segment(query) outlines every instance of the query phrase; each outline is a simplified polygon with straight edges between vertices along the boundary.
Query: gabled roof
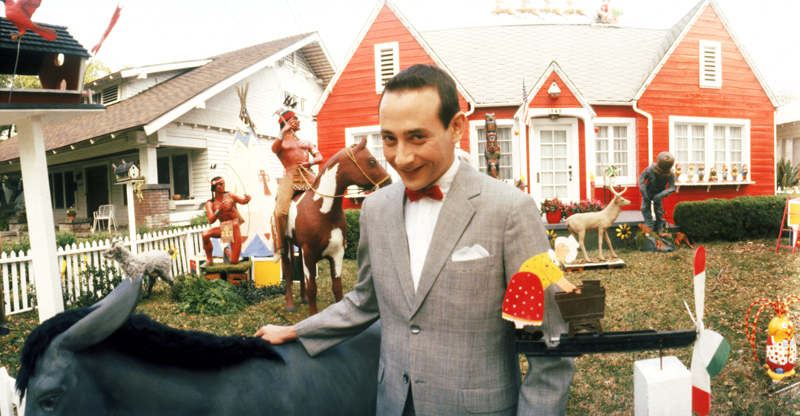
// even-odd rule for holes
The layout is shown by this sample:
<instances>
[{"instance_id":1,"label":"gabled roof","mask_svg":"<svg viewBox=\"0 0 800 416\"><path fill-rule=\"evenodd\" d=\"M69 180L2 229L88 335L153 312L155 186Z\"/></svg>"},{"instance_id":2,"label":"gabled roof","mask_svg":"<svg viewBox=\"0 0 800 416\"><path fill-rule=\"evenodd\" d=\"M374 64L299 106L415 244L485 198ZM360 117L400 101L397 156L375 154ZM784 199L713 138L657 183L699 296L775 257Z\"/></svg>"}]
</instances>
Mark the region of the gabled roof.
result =
<instances>
[{"instance_id":1,"label":"gabled roof","mask_svg":"<svg viewBox=\"0 0 800 416\"><path fill-rule=\"evenodd\" d=\"M665 45L669 44L669 48L663 53L659 62L653 69L646 80L641 86L634 99L638 100L649 85L650 81L655 77L660 69L669 58L674 50L683 39L691 27L709 4L712 7L736 46L744 58L751 70L755 75L774 107L779 107L778 100L774 95L762 75L749 55L716 1L717 0L700 0L698 4L675 25L671 28L665 41Z\"/></svg>"},{"instance_id":2,"label":"gabled roof","mask_svg":"<svg viewBox=\"0 0 800 416\"><path fill-rule=\"evenodd\" d=\"M420 45L437 65L454 78L459 93L469 102L474 102L468 91L461 83L459 79L448 67L443 60L426 41L421 35L410 23L395 5L390 0L379 0L356 39L347 53L340 69L336 73L331 81L327 86L311 113L312 117L316 117L322 106L334 87L340 76L344 71L369 30L372 26L383 7L386 6L391 10Z\"/></svg>"},{"instance_id":3,"label":"gabled roof","mask_svg":"<svg viewBox=\"0 0 800 416\"><path fill-rule=\"evenodd\" d=\"M50 53L90 57L88 51L76 40L71 36L66 27L41 23L36 24L55 30L58 36L54 41L48 41L29 29L25 35L21 37L19 45L21 62L26 62L26 56L38 56L43 53ZM4 17L0 17L0 73L11 74L16 60L17 42L11 40L10 35L18 32L16 27ZM41 62L41 58L32 65L17 66L17 74L26 75L37 75Z\"/></svg>"},{"instance_id":4,"label":"gabled roof","mask_svg":"<svg viewBox=\"0 0 800 416\"><path fill-rule=\"evenodd\" d=\"M629 102L657 62L667 30L620 27L596 27L589 24L533 24L452 29L423 32L425 38L479 104L504 103L519 104L521 97L519 86L524 78L529 80L538 79L554 60L570 74L572 80L588 101Z\"/></svg>"},{"instance_id":5,"label":"gabled roof","mask_svg":"<svg viewBox=\"0 0 800 416\"><path fill-rule=\"evenodd\" d=\"M305 48L310 51L323 50L319 36L315 33L292 36L244 48L209 58L211 62L159 84L139 94L117 104L109 106L105 112L78 118L55 124L50 124L43 126L46 150L55 149L86 140L134 128L144 127L146 133L150 134L193 108L200 102L204 101L256 71L274 63L290 53ZM0 143L0 161L15 159L20 156L16 136ZM329 68L325 71L323 63L320 59L316 64L321 68L321 72L333 71L332 62L328 64ZM315 42L318 46L310 47Z\"/></svg>"},{"instance_id":6,"label":"gabled roof","mask_svg":"<svg viewBox=\"0 0 800 416\"><path fill-rule=\"evenodd\" d=\"M523 105L529 105L539 91L543 88L548 88L545 83L554 71L571 92L581 105L592 117L596 116L595 111L587 101L583 95L564 71L557 62L553 61L544 72L530 91L528 95L528 100ZM519 111L518 112L522 111L523 107L521 104Z\"/></svg>"}]
</instances>

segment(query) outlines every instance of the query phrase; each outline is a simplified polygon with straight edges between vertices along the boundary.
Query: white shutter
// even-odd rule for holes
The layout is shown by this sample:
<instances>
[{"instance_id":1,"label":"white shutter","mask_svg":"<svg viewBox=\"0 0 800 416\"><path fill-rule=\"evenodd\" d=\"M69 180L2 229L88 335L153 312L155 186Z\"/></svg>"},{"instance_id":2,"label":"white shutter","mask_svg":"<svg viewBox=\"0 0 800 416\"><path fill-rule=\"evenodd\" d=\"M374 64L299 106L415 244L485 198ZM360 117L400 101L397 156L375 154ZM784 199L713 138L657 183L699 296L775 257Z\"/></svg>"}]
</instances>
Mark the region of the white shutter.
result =
<instances>
[{"instance_id":1,"label":"white shutter","mask_svg":"<svg viewBox=\"0 0 800 416\"><path fill-rule=\"evenodd\" d=\"M377 94L382 92L384 84L396 74L399 72L399 65L398 42L390 42L392 43L377 44L374 46L375 60L375 70L376 90Z\"/></svg>"},{"instance_id":2,"label":"white shutter","mask_svg":"<svg viewBox=\"0 0 800 416\"><path fill-rule=\"evenodd\" d=\"M699 86L702 88L721 88L722 84L721 65L721 43L710 41L699 41Z\"/></svg>"}]
</instances>

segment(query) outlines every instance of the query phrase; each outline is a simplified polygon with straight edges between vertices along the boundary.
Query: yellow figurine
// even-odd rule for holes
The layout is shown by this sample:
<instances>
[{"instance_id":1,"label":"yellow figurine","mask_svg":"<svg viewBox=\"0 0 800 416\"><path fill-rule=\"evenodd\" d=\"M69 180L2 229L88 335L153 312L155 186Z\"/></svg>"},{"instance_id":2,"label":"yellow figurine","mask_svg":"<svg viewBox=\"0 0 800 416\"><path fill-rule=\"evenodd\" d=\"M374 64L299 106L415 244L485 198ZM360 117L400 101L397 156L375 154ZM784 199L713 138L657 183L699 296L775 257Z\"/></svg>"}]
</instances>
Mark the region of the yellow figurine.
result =
<instances>
[{"instance_id":1,"label":"yellow figurine","mask_svg":"<svg viewBox=\"0 0 800 416\"><path fill-rule=\"evenodd\" d=\"M746 336L751 345L755 359L758 361L755 345L756 337L756 327L760 313L768 306L772 306L776 316L768 324L768 337L766 345L765 367L770 378L776 383L794 375L797 351L794 335L793 323L788 315L788 308L790 304L800 302L800 298L796 295L791 295L784 298L779 297L774 301L764 298L754 301L748 310L745 320ZM750 313L755 306L761 304L756 313L750 326Z\"/></svg>"}]
</instances>

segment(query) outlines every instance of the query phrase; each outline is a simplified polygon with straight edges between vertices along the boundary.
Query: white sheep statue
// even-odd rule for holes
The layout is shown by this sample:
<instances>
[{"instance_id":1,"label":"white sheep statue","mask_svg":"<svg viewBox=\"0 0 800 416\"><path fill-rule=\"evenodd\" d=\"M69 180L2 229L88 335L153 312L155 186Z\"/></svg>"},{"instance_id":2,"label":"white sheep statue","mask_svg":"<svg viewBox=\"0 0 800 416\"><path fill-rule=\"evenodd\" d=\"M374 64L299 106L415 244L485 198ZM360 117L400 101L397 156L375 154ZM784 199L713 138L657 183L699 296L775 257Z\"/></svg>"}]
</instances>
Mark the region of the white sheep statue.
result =
<instances>
[{"instance_id":1,"label":"white sheep statue","mask_svg":"<svg viewBox=\"0 0 800 416\"><path fill-rule=\"evenodd\" d=\"M158 276L170 285L174 284L171 269L171 256L173 249L168 252L155 250L134 255L130 250L126 248L120 240L115 240L109 249L102 254L107 259L117 261L122 268L123 272L127 277L132 279L139 274L144 274L150 278L145 296L149 297Z\"/></svg>"}]
</instances>

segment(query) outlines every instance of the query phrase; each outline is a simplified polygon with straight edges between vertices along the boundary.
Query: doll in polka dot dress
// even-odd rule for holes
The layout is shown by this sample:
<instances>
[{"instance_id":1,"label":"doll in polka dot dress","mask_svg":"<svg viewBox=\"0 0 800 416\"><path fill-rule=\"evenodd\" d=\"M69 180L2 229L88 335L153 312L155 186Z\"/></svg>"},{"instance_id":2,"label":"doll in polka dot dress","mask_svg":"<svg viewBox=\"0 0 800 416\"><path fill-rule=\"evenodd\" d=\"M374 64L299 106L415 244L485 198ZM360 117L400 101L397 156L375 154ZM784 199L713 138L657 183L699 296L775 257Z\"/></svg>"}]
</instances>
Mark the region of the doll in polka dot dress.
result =
<instances>
[{"instance_id":1,"label":"doll in polka dot dress","mask_svg":"<svg viewBox=\"0 0 800 416\"><path fill-rule=\"evenodd\" d=\"M752 347L754 356L758 362L758 357L755 346L756 328L760 313L768 306L772 306L776 315L768 324L768 337L766 345L766 368L771 379L776 383L794 375L797 351L794 335L794 326L788 314L788 306L794 303L800 303L800 298L796 295L791 295L784 298L778 296L775 301L763 298L753 302L747 312L745 322L746 336ZM756 305L761 305L755 314L752 326L749 318L751 312Z\"/></svg>"}]
</instances>

